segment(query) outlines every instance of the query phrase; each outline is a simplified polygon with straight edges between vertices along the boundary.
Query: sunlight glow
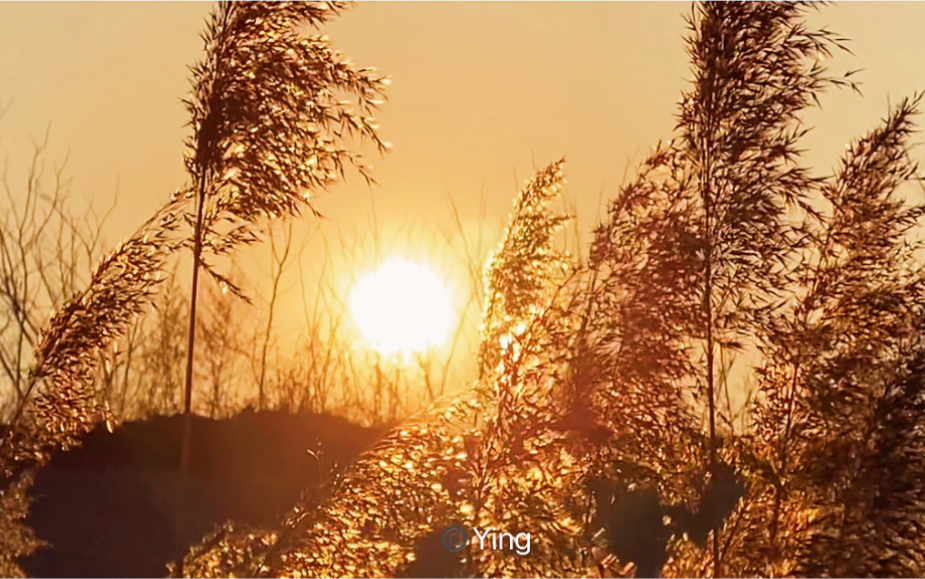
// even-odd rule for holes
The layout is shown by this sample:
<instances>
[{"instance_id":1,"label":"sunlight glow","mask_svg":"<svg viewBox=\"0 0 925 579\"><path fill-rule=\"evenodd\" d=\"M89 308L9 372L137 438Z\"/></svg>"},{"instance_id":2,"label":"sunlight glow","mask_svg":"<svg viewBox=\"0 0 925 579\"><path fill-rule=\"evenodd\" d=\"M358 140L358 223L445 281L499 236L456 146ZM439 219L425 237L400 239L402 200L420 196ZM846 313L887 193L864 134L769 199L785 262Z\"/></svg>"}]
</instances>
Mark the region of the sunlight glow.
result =
<instances>
[{"instance_id":1,"label":"sunlight glow","mask_svg":"<svg viewBox=\"0 0 925 579\"><path fill-rule=\"evenodd\" d=\"M431 269L423 265L396 259L387 262L361 278L351 293L349 304L350 312L363 335L377 351L384 355L400 354L406 357L413 353L425 351L444 342L449 332L452 314L449 297L444 283Z\"/></svg>"}]
</instances>

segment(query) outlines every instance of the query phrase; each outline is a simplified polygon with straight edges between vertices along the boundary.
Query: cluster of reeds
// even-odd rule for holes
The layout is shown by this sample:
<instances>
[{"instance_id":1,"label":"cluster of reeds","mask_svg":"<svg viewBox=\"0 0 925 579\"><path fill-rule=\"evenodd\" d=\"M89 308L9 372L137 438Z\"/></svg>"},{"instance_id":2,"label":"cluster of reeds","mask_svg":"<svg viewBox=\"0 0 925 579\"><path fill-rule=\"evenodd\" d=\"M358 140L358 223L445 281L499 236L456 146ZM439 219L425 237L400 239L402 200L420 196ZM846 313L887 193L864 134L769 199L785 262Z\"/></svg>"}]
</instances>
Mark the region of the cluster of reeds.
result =
<instances>
[{"instance_id":1,"label":"cluster of reeds","mask_svg":"<svg viewBox=\"0 0 925 579\"><path fill-rule=\"evenodd\" d=\"M565 178L561 161L538 172L517 196L510 225L487 268L478 381L399 426L344 473L306 495L278 530L219 528L172 570L186 576L388 576L705 575L918 576L925 572L923 399L925 284L909 233L925 212L925 203L903 198L903 187L920 179L909 154L920 98L904 99L875 130L851 145L834 177L813 177L802 159L803 113L828 86L855 86L822 65L843 39L805 24L806 5L787 3L706 3L694 5L688 41L694 84L681 98L677 139L657 148L611 202L584 260L556 249L555 233L567 220L549 209ZM41 342L29 388L48 385L23 416L46 432L71 433L88 421L85 388L99 349L121 334L150 297L165 255L190 240L172 241L184 216L193 228L194 260L234 292L234 286L202 258L254 240L258 218L296 213L307 206L305 193L323 187L355 158L337 143L352 131L378 141L371 119L342 108L332 89L358 94L360 109L370 111L382 79L339 62L323 38L296 34L296 23L320 24L341 5L248 3L221 6L208 26L206 61L194 70L193 129L188 165L193 185L143 230L99 265L88 288L57 312ZM453 553L440 544L444 529L454 526L532 533L533 551L525 557L479 548L475 540ZM744 426L734 423L723 359L750 350L758 352L756 397L744 409ZM650 505L627 534L627 500ZM33 453L43 445L11 444L9 435L3 445Z\"/></svg>"},{"instance_id":2,"label":"cluster of reeds","mask_svg":"<svg viewBox=\"0 0 925 579\"><path fill-rule=\"evenodd\" d=\"M697 576L713 575L920 576L923 570L922 371L923 273L908 233L925 212L925 203L902 197L902 187L920 180L909 152L919 97L901 101L880 126L851 146L834 177L813 177L801 159L802 113L829 86L855 86L844 77L832 76L821 63L843 41L829 32L807 28L804 4L706 3L694 6L688 46L695 81L680 103L678 139L656 149L612 202L583 263L571 263L552 248L550 234L563 220L545 208L563 177L560 163L539 172L518 197L510 228L486 272L488 283L479 383L397 429L319 496L305 497L280 530L256 534L222 528L174 570L189 575L433 576L619 574ZM475 540L455 554L441 546L442 531L454 525L532 532L535 550L528 558L479 548ZM726 389L735 387L720 361L728 354L756 350L757 395L745 408L744 428L734 423ZM654 518L625 533L626 499L652 496Z\"/></svg>"},{"instance_id":3,"label":"cluster of reeds","mask_svg":"<svg viewBox=\"0 0 925 579\"><path fill-rule=\"evenodd\" d=\"M246 299L228 277L218 272L209 259L229 254L236 247L260 240L260 228L265 218L294 215L311 206L310 198L334 182L352 165L370 180L363 158L345 145L350 138L370 139L382 152L389 146L379 138L372 112L380 104L387 80L342 58L321 34L305 34L303 27L316 27L334 17L348 5L337 2L247 2L220 4L214 12L203 37L206 44L206 58L192 69L193 94L185 103L190 114L192 131L185 160L191 183L173 194L168 203L136 232L96 264L86 288L71 296L52 316L34 345L34 360L0 444L0 464L6 476L42 460L49 448L66 445L98 420L110 421L109 411L92 390L105 354L134 326L138 315L150 305L173 252L188 246L193 250L194 276L190 313L185 409L190 413L198 272L203 268L226 290Z\"/></svg>"}]
</instances>

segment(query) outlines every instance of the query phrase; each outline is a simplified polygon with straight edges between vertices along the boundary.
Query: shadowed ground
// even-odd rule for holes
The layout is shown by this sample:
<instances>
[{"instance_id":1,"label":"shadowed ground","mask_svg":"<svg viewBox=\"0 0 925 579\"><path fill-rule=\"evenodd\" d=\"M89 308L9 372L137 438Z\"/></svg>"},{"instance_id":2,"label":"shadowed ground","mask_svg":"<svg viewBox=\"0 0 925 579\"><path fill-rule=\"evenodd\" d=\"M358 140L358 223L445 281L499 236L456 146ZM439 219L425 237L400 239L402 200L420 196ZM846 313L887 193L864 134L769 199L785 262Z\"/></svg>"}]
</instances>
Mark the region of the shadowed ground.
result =
<instances>
[{"instance_id":1,"label":"shadowed ground","mask_svg":"<svg viewBox=\"0 0 925 579\"><path fill-rule=\"evenodd\" d=\"M34 577L146 577L166 575L166 564L184 553L215 525L230 519L254 526L271 526L295 504L304 488L318 482L320 474L350 462L382 433L332 416L247 411L231 419L213 420L197 417L194 423L190 478L184 479L178 472L181 415L122 424L112 435L101 427L89 434L80 448L54 456L48 466L37 471L31 493L33 500L26 522L34 531L37 538L50 544L20 561L23 571Z\"/></svg>"}]
</instances>

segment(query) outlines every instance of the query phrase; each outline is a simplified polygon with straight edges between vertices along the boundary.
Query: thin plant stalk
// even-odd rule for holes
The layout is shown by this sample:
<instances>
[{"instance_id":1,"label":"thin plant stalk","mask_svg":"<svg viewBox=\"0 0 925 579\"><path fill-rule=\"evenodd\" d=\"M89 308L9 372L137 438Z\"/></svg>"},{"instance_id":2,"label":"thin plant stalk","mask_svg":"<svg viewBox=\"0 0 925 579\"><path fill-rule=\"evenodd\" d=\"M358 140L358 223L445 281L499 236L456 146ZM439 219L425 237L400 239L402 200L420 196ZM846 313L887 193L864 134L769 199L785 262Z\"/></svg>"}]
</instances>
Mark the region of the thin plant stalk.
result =
<instances>
[{"instance_id":1,"label":"thin plant stalk","mask_svg":"<svg viewBox=\"0 0 925 579\"><path fill-rule=\"evenodd\" d=\"M184 411L183 430L181 446L180 469L182 475L186 476L188 472L192 429L192 390L196 320L200 266L202 250L202 230L205 200L205 172L198 185L197 215L194 236L192 283L190 297L190 309L184 396Z\"/></svg>"}]
</instances>

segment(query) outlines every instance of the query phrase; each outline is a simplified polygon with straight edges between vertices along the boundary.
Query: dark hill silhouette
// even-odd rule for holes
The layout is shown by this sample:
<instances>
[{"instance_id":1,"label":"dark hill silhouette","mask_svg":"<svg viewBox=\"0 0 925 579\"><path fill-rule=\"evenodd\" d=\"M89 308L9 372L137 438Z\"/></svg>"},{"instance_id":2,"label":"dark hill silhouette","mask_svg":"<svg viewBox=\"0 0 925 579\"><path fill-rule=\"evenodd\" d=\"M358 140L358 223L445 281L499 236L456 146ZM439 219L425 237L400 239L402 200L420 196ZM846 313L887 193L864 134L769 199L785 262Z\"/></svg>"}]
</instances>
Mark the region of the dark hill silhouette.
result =
<instances>
[{"instance_id":1,"label":"dark hill silhouette","mask_svg":"<svg viewBox=\"0 0 925 579\"><path fill-rule=\"evenodd\" d=\"M111 434L101 427L87 435L78 449L57 453L47 466L36 471L31 493L33 500L26 523L33 528L38 539L49 543L19 563L28 575L40 577L149 577L166 575L166 564L183 554L215 525L231 519L254 527L272 526L296 503L305 488L318 482L321 474L346 465L382 434L381 430L365 428L333 416L246 411L233 418L217 420L197 417L194 422L189 479L179 476L181 415L124 423Z\"/></svg>"}]
</instances>

